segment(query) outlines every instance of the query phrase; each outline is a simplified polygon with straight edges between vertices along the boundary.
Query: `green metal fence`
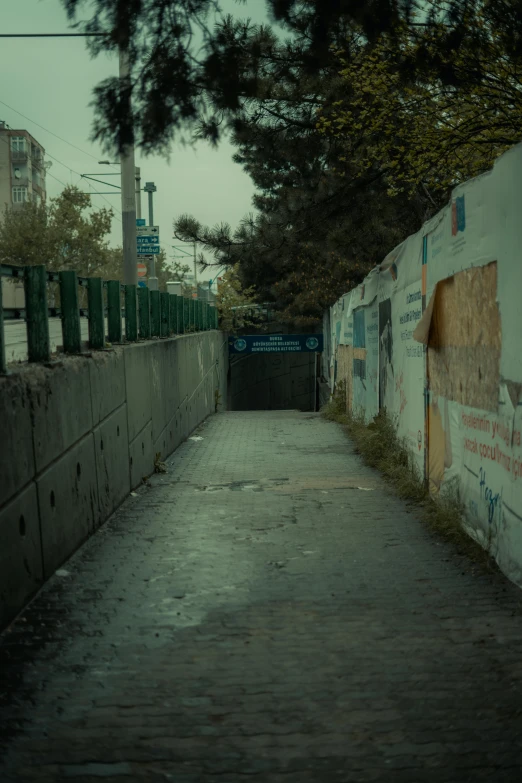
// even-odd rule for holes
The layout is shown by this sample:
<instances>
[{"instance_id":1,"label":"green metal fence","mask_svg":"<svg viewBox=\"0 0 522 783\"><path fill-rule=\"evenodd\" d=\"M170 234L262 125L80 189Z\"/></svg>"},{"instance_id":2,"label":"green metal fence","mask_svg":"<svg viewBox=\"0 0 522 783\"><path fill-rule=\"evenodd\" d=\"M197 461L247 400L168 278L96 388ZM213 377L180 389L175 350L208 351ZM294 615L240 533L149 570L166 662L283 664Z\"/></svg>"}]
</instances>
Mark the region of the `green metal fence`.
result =
<instances>
[{"instance_id":1,"label":"green metal fence","mask_svg":"<svg viewBox=\"0 0 522 783\"><path fill-rule=\"evenodd\" d=\"M24 319L26 325L28 361L33 362L45 362L51 359L51 347L49 331L49 318L61 318L63 351L69 354L81 354L84 349L101 350L109 344L129 343L153 338L164 339L175 335L218 328L217 308L205 302L133 285L123 285L118 281L104 281L99 277L88 278L78 277L75 271L48 272L43 265L23 267L0 264L0 373L6 373L6 355L5 322ZM25 307L3 307L1 278L23 281ZM59 307L49 306L48 296L49 284L58 284ZM88 340L86 345L81 338L81 318L88 319Z\"/></svg>"}]
</instances>

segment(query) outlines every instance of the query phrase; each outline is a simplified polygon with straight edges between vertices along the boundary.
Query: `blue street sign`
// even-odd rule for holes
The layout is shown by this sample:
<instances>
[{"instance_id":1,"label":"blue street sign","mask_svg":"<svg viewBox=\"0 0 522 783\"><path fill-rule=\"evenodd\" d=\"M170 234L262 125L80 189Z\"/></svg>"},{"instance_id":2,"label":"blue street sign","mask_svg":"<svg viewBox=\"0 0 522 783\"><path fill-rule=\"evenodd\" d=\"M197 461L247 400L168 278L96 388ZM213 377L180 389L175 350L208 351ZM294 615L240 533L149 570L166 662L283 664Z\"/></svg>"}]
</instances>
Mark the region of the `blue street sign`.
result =
<instances>
[{"instance_id":1,"label":"blue street sign","mask_svg":"<svg viewBox=\"0 0 522 783\"><path fill-rule=\"evenodd\" d=\"M159 254L160 250L159 245L137 245L137 255L139 256L143 255L147 256L148 255L154 255Z\"/></svg>"},{"instance_id":2,"label":"blue street sign","mask_svg":"<svg viewBox=\"0 0 522 783\"><path fill-rule=\"evenodd\" d=\"M159 244L159 236L151 235L153 236L144 235L140 235L142 236L137 236L137 243L138 245L145 244Z\"/></svg>"},{"instance_id":3,"label":"blue street sign","mask_svg":"<svg viewBox=\"0 0 522 783\"><path fill-rule=\"evenodd\" d=\"M146 222L144 218L138 218L140 219L136 219L136 226L145 226L146 224Z\"/></svg>"},{"instance_id":4,"label":"blue street sign","mask_svg":"<svg viewBox=\"0 0 522 783\"><path fill-rule=\"evenodd\" d=\"M138 283L138 287L142 288L146 287L146 281L144 280L139 280Z\"/></svg>"},{"instance_id":5,"label":"blue street sign","mask_svg":"<svg viewBox=\"0 0 522 783\"><path fill-rule=\"evenodd\" d=\"M267 353L298 352L315 353L323 352L323 334L317 334L271 335L263 335L245 335L238 337L229 337L228 341L230 354Z\"/></svg>"}]
</instances>

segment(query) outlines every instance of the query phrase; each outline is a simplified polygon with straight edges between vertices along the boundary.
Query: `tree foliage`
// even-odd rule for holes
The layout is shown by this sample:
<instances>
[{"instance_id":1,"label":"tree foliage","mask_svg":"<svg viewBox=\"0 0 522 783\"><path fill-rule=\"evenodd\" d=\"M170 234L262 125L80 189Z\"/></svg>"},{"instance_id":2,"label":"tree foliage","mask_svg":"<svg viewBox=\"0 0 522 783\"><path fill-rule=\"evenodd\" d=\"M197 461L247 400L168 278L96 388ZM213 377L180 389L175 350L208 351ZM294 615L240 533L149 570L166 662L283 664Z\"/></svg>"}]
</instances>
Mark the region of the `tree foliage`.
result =
<instances>
[{"instance_id":1,"label":"tree foliage","mask_svg":"<svg viewBox=\"0 0 522 783\"><path fill-rule=\"evenodd\" d=\"M26 203L15 209L6 209L0 224L0 263L18 266L44 264L49 271L75 270L80 277L101 277L105 280L123 280L123 256L121 247L110 247L109 240L113 212L109 209L91 210L90 196L73 186L67 186L59 196L46 204ZM183 281L190 268L167 258L163 248L155 259L155 270L160 290L166 290L168 282L175 279Z\"/></svg>"},{"instance_id":2,"label":"tree foliage","mask_svg":"<svg viewBox=\"0 0 522 783\"><path fill-rule=\"evenodd\" d=\"M259 299L276 303L289 317L307 320L321 316L325 307L360 281L389 248L404 239L404 232L416 231L427 213L429 200L421 189L412 197L405 194L394 200L389 198L383 172L376 166L366 171L364 177L358 177L354 160L346 159L339 168L344 142L331 134L317 132L317 114L325 102L334 100L343 84L338 74L339 65L333 50L317 72L309 73L303 51L306 46L306 28L303 37L281 42L263 33L263 42L269 52L263 67L263 99L246 101L232 136L237 149L235 160L247 171L257 188L254 204L258 212L246 216L234 231L227 223L205 228L194 217L183 215L176 220L174 230L179 239L199 242L214 254L215 263L238 267L243 285L255 286ZM345 24L339 24L335 35L343 42L350 33ZM358 144L364 147L364 135L358 131Z\"/></svg>"},{"instance_id":3,"label":"tree foliage","mask_svg":"<svg viewBox=\"0 0 522 783\"><path fill-rule=\"evenodd\" d=\"M182 282L182 291L183 295L189 296L192 292L184 282L187 275L190 271L190 267L177 261L167 258L165 251L162 248L156 258L155 271L158 278L159 289L166 291L168 282L177 281Z\"/></svg>"},{"instance_id":4,"label":"tree foliage","mask_svg":"<svg viewBox=\"0 0 522 783\"><path fill-rule=\"evenodd\" d=\"M324 108L318 120L318 130L341 140L343 149L340 161L356 159L359 175L377 164L386 174L390 196L407 189L411 194L420 186L428 189L435 199L446 198L455 185L489 169L496 157L522 138L522 101L520 64L509 55L503 33L495 27L488 11L488 3L482 2L475 5L474 16L467 21L467 33L456 50L447 49L447 31L444 24L435 22L428 28L410 28L404 23L394 31L394 35L384 34L371 46L361 38L358 46L338 52L342 82L337 99ZM357 158L354 152L359 133L364 134L365 145L364 154ZM405 71L405 66L423 58L422 69Z\"/></svg>"},{"instance_id":5,"label":"tree foliage","mask_svg":"<svg viewBox=\"0 0 522 783\"><path fill-rule=\"evenodd\" d=\"M251 323L249 316L249 306L256 304L254 287L243 288L239 274L239 267L235 265L224 273L219 283L216 303L220 320L221 328L226 331L232 331L243 328Z\"/></svg>"},{"instance_id":6,"label":"tree foliage","mask_svg":"<svg viewBox=\"0 0 522 783\"><path fill-rule=\"evenodd\" d=\"M224 14L220 0L83 0L61 0L69 19L78 29L95 35L88 41L93 54L121 49L128 53L132 68L130 83L125 85L116 78L106 79L97 86L94 98L95 114L94 137L109 147L120 149L133 138L145 152L167 150L173 133L191 132L196 125L211 139L217 140L225 129L224 118L236 115L245 100L259 97L263 90L263 68L270 54L270 27L258 31L248 19L238 19ZM307 44L298 55L308 74L316 73L330 57L330 47L338 27L347 23L359 23L371 39L380 33L393 28L401 7L408 8L412 3L395 0L265 0L268 14L282 29L298 36ZM265 32L268 36L268 47L262 42ZM239 13L243 0L237 0Z\"/></svg>"},{"instance_id":7,"label":"tree foliage","mask_svg":"<svg viewBox=\"0 0 522 783\"><path fill-rule=\"evenodd\" d=\"M104 208L90 212L90 197L73 186L67 186L58 197L39 205L34 202L28 202L15 209L6 209L0 227L0 261L5 264L24 265L45 264L50 271L73 269L81 276L101 276L107 279L120 277L122 264L122 250L109 247L108 238L111 228L112 210Z\"/></svg>"},{"instance_id":8,"label":"tree foliage","mask_svg":"<svg viewBox=\"0 0 522 783\"><path fill-rule=\"evenodd\" d=\"M256 184L255 214L247 215L236 229L224 224L204 228L194 217L180 216L174 224L177 237L186 241L198 241L213 254L214 262L230 267L243 288L255 287L257 299L272 301L295 317L312 317L364 277L368 270L443 204L452 185L489 168L496 156L520 138L520 75L522 71L522 2L513 0L265 0L273 25L257 26L246 20L224 16L217 0L63 0L70 16L85 30L106 34L93 42L94 50L122 48L129 51L133 74L128 85L113 79L98 85L95 96L95 137L118 149L133 137L145 152L167 151L172 137L204 137L215 143L225 133L230 133L237 150L235 158ZM85 23L80 21L80 10L89 9Z\"/></svg>"},{"instance_id":9,"label":"tree foliage","mask_svg":"<svg viewBox=\"0 0 522 783\"><path fill-rule=\"evenodd\" d=\"M397 67L402 80L415 82L423 74L425 87L438 81L437 88L473 86L480 92L471 102L479 108L485 99L496 105L510 98L518 100L517 85L522 53L522 5L519 0L309 0L264 0L269 16L280 28L277 36L271 26L254 26L249 20L225 15L218 0L61 0L70 21L78 29L95 35L88 40L93 53L121 50L128 52L132 70L129 84L112 77L96 87L94 136L113 148L122 148L132 137L146 152L167 150L174 133L190 133L196 128L214 142L231 124L240 127L242 114L250 101L263 101L284 93L297 77L313 80L331 63L331 46L344 47L339 32L358 32L366 43L365 50ZM501 144L503 127L509 132L509 118L490 115ZM373 68L380 83L390 84L389 69ZM360 84L371 76L371 65L365 61ZM434 96L420 93L416 98L429 105ZM280 46L281 34L291 34L284 47ZM349 71L355 65L350 56L344 67ZM243 0L237 0L239 15ZM281 81L272 80L277 71Z\"/></svg>"}]
</instances>

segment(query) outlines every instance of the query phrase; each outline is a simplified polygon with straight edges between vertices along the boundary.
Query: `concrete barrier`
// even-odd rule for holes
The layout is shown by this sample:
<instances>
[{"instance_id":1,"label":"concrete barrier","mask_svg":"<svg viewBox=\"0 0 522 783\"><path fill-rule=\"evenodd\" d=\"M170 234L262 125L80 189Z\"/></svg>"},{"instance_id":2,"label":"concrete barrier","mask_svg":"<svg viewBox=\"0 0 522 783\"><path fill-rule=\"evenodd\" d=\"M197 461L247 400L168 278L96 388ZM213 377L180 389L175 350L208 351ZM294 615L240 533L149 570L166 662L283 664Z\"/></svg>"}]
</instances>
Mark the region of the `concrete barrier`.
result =
<instances>
[{"instance_id":1,"label":"concrete barrier","mask_svg":"<svg viewBox=\"0 0 522 783\"><path fill-rule=\"evenodd\" d=\"M46 365L23 365L15 372L0 379L0 628L12 620L57 568L108 518L130 492L152 473L157 453L164 460L216 407L216 395L220 395L221 408L225 405L228 359L225 335L215 330L161 340L125 345L78 357L63 358Z\"/></svg>"}]
</instances>

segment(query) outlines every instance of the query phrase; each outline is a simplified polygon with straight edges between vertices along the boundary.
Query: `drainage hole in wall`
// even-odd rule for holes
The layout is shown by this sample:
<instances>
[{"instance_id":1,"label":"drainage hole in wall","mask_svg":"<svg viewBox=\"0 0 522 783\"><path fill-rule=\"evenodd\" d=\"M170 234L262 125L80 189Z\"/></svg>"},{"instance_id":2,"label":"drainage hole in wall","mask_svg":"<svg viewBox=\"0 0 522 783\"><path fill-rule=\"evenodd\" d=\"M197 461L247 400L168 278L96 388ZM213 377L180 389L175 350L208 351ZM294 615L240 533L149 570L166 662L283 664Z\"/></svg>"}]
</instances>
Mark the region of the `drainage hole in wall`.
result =
<instances>
[{"instance_id":1,"label":"drainage hole in wall","mask_svg":"<svg viewBox=\"0 0 522 783\"><path fill-rule=\"evenodd\" d=\"M26 526L25 519L23 515L21 515L19 519L19 531L21 536L25 538L26 532Z\"/></svg>"},{"instance_id":2,"label":"drainage hole in wall","mask_svg":"<svg viewBox=\"0 0 522 783\"><path fill-rule=\"evenodd\" d=\"M102 439L100 442L100 447L103 452L104 446L103 440Z\"/></svg>"},{"instance_id":3,"label":"drainage hole in wall","mask_svg":"<svg viewBox=\"0 0 522 783\"><path fill-rule=\"evenodd\" d=\"M80 478L81 474L81 467L80 463L77 463L77 469L76 467L77 477Z\"/></svg>"},{"instance_id":4,"label":"drainage hole in wall","mask_svg":"<svg viewBox=\"0 0 522 783\"><path fill-rule=\"evenodd\" d=\"M142 454L144 454L144 443L142 443Z\"/></svg>"},{"instance_id":5,"label":"drainage hole in wall","mask_svg":"<svg viewBox=\"0 0 522 783\"><path fill-rule=\"evenodd\" d=\"M54 491L51 491L50 496L50 504L52 508L55 508L55 495Z\"/></svg>"},{"instance_id":6,"label":"drainage hole in wall","mask_svg":"<svg viewBox=\"0 0 522 783\"><path fill-rule=\"evenodd\" d=\"M117 436L121 435L120 434L120 429L118 424L117 429Z\"/></svg>"},{"instance_id":7,"label":"drainage hole in wall","mask_svg":"<svg viewBox=\"0 0 522 783\"><path fill-rule=\"evenodd\" d=\"M130 465L131 467L133 463L133 459L131 456L130 458Z\"/></svg>"}]
</instances>

